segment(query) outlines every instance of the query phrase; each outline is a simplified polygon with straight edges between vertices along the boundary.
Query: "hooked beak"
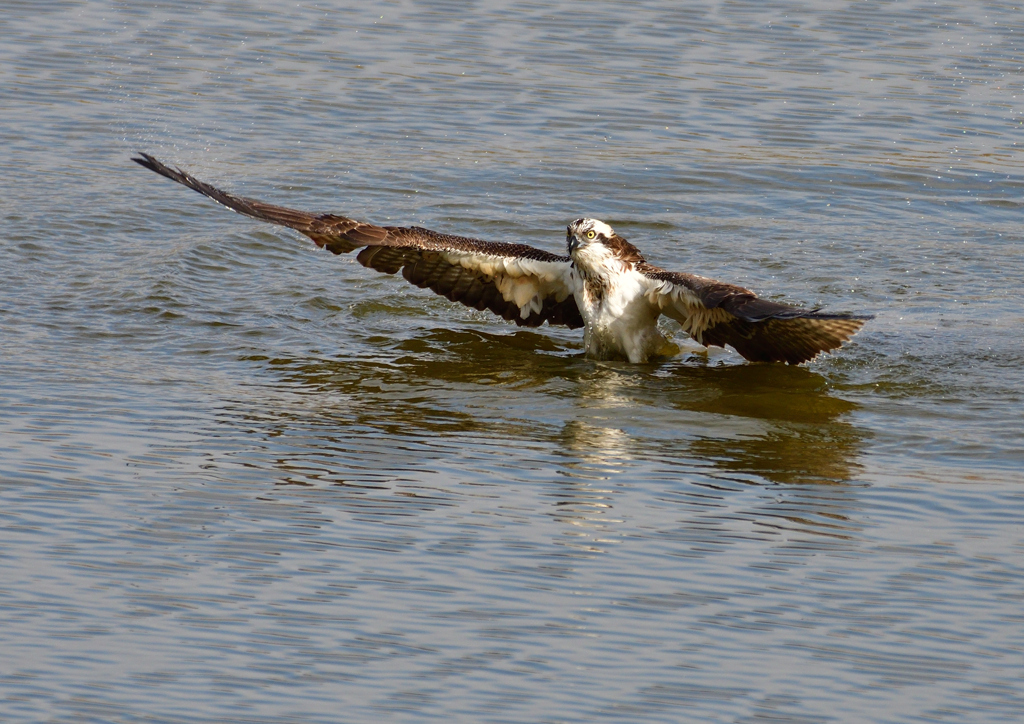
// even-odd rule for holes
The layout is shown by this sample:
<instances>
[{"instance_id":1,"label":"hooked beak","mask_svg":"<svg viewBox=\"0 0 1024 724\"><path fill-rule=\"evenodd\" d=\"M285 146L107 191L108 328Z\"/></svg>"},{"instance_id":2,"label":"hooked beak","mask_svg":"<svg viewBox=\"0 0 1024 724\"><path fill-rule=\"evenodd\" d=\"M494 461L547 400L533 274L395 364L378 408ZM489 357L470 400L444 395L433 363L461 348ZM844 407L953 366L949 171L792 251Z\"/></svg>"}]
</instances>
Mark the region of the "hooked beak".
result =
<instances>
[{"instance_id":1,"label":"hooked beak","mask_svg":"<svg viewBox=\"0 0 1024 724\"><path fill-rule=\"evenodd\" d=\"M569 254L572 255L579 246L579 241L569 228L567 234L566 241Z\"/></svg>"}]
</instances>

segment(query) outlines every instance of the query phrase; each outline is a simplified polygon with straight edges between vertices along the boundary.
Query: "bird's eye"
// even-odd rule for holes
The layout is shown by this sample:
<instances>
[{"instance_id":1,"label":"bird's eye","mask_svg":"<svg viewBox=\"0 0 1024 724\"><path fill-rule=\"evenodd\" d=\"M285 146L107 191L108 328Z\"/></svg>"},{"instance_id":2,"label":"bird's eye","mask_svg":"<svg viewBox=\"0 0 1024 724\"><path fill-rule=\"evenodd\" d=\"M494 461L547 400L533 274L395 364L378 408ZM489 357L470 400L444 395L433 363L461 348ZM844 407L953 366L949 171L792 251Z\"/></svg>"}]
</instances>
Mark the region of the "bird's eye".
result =
<instances>
[{"instance_id":1,"label":"bird's eye","mask_svg":"<svg viewBox=\"0 0 1024 724\"><path fill-rule=\"evenodd\" d=\"M595 231L591 230L586 233L586 238L589 239L593 239L596 235Z\"/></svg>"}]
</instances>

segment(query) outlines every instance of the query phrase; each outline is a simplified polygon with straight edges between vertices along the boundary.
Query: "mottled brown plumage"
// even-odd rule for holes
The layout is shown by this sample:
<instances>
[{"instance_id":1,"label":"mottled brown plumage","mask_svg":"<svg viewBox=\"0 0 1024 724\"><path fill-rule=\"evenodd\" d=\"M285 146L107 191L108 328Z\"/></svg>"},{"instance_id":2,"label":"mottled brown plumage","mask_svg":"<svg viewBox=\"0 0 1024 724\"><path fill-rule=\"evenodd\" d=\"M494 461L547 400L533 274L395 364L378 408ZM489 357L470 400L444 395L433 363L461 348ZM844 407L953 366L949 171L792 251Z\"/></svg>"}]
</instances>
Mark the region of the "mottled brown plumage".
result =
<instances>
[{"instance_id":1,"label":"mottled brown plumage","mask_svg":"<svg viewBox=\"0 0 1024 724\"><path fill-rule=\"evenodd\" d=\"M627 264L638 264L645 263L645 259L639 249L617 234L614 234L604 242L618 260Z\"/></svg>"},{"instance_id":2,"label":"mottled brown plumage","mask_svg":"<svg viewBox=\"0 0 1024 724\"><path fill-rule=\"evenodd\" d=\"M687 293L676 295L677 304L663 306L663 313L678 320L698 342L710 346L731 346L749 361L773 361L797 364L809 361L821 353L837 349L855 334L871 316L862 316L822 313L816 309L806 309L759 298L751 291L742 287L695 275L666 271L645 262L637 266L637 271L654 280L660 281L686 291L707 311L719 310L725 314L709 315L706 325L695 324ZM672 299L672 295L665 295L662 300Z\"/></svg>"},{"instance_id":3,"label":"mottled brown plumage","mask_svg":"<svg viewBox=\"0 0 1024 724\"><path fill-rule=\"evenodd\" d=\"M660 313L677 320L688 334L703 345L733 346L746 360L803 363L846 342L871 317L823 313L762 299L748 289L695 275L668 271L647 263L640 251L601 221L580 218L568 226L568 257L520 244L491 242L439 233L419 227L379 226L332 214L313 214L230 194L166 165L146 153L132 160L151 170L188 187L243 215L296 229L320 246L340 255L360 249L356 258L363 266L392 275L400 271L407 281L473 308L490 311L519 325L534 327L546 323L584 329L587 354L643 362L658 351L665 341L655 324Z\"/></svg>"},{"instance_id":4,"label":"mottled brown plumage","mask_svg":"<svg viewBox=\"0 0 1024 724\"><path fill-rule=\"evenodd\" d=\"M576 329L584 325L571 293L546 295L541 301L541 308L524 313L521 305L504 297L499 286L509 275L489 274L478 266L455 263L440 252L460 253L471 259L475 256L520 261L546 262L569 266L571 259L526 245L484 241L434 232L425 228L378 226L331 214L315 214L269 204L257 200L230 194L197 179L182 170L169 167L148 154L141 154L134 162L188 187L239 213L264 221L290 227L308 236L319 246L340 255L364 247L356 257L361 265L389 274L394 274L401 270L406 280L421 288L427 288L451 300L479 310L488 310L521 326L536 327L546 322Z\"/></svg>"}]
</instances>

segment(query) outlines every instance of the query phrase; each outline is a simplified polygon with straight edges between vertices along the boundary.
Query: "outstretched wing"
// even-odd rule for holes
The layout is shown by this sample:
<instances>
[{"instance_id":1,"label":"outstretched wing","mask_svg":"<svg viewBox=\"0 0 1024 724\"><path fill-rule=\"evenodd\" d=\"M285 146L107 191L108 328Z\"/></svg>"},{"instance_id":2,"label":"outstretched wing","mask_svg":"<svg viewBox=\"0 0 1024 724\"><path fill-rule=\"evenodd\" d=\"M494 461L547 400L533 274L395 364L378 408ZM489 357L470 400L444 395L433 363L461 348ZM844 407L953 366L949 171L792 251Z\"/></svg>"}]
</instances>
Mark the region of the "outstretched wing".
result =
<instances>
[{"instance_id":1,"label":"outstretched wing","mask_svg":"<svg viewBox=\"0 0 1024 724\"><path fill-rule=\"evenodd\" d=\"M747 289L700 276L667 271L642 262L637 268L649 281L648 300L663 313L677 321L700 344L721 346L730 345L747 360L782 362L797 364L809 361L821 353L838 348L858 331L871 316L828 314L762 299Z\"/></svg>"},{"instance_id":2,"label":"outstretched wing","mask_svg":"<svg viewBox=\"0 0 1024 724\"><path fill-rule=\"evenodd\" d=\"M401 271L406 280L419 287L427 288L452 300L480 310L486 309L521 326L537 327L545 322L579 328L584 324L573 295L573 278L570 259L526 245L492 242L443 234L417 227L383 227L331 214L315 214L274 205L227 193L143 153L132 161L186 186L243 215L292 228L308 236L319 246L340 255L362 247L356 259L364 266L389 274Z\"/></svg>"}]
</instances>

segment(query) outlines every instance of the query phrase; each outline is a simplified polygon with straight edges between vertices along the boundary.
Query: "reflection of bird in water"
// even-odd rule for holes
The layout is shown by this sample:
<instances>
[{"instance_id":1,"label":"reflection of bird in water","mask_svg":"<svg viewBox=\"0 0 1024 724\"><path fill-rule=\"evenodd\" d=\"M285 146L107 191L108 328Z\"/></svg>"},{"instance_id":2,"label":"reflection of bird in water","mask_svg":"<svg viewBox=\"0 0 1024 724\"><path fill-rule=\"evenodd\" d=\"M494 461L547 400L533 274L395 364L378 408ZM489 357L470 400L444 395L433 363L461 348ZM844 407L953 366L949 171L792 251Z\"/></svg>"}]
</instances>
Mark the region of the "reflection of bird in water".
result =
<instances>
[{"instance_id":1,"label":"reflection of bird in water","mask_svg":"<svg viewBox=\"0 0 1024 724\"><path fill-rule=\"evenodd\" d=\"M603 222L593 219L576 219L567 228L567 257L521 244L497 243L439 233L417 227L383 227L332 214L312 214L226 193L144 153L133 161L206 196L241 214L298 230L337 255L361 249L356 258L363 265L392 275L400 270L409 282L480 310L487 309L521 326L559 325L583 329L587 356L598 359L624 359L637 364L666 352L668 342L656 324L661 314L677 321L692 338L703 345L732 346L747 360L803 363L846 342L871 317L825 313L761 299L748 289L692 274L666 271L647 262L640 251Z\"/></svg>"},{"instance_id":2,"label":"reflection of bird in water","mask_svg":"<svg viewBox=\"0 0 1024 724\"><path fill-rule=\"evenodd\" d=\"M404 362L279 357L264 364L279 381L231 405L236 422L264 439L255 449L273 450L283 482L339 487L339 503L363 515L397 515L452 504L468 493L489 495L488 486L518 490L517 495L537 495L537 507L558 523L557 544L588 554L606 550L646 520L651 497L677 506L678 516L658 524L685 540L703 541L709 528L747 531L740 523L835 532L855 500L857 486L835 485L855 478L865 432L844 418L857 407L831 394L826 378L800 367L774 366L709 367L671 362L653 368L530 353L545 337L530 334L518 352L509 351L516 374L505 382L487 377L504 366L489 340L473 341L469 332L450 339L446 334L435 339L437 356L456 355L464 364L438 364L433 355L411 356ZM771 483L817 485L756 490Z\"/></svg>"},{"instance_id":3,"label":"reflection of bird in water","mask_svg":"<svg viewBox=\"0 0 1024 724\"><path fill-rule=\"evenodd\" d=\"M832 483L849 481L861 467L856 463L866 432L843 419L858 406L831 394L824 378L805 369L774 367L732 367L715 370L713 374L702 368L684 368L680 374L692 377L705 394L684 404L687 409L704 413L713 412L737 423L712 427L689 444L690 453L729 475L749 481L749 476L779 483Z\"/></svg>"},{"instance_id":4,"label":"reflection of bird in water","mask_svg":"<svg viewBox=\"0 0 1024 724\"><path fill-rule=\"evenodd\" d=\"M697 365L664 365L656 374L613 363L597 363L594 372L575 381L579 403L576 418L563 430L562 443L587 465L627 467L633 462L654 456L684 464L681 475L720 475L750 482L766 481L787 483L847 481L857 474L857 459L865 432L843 419L858 406L831 393L826 378L803 368L776 366L741 366L709 368Z\"/></svg>"},{"instance_id":5,"label":"reflection of bird in water","mask_svg":"<svg viewBox=\"0 0 1024 724\"><path fill-rule=\"evenodd\" d=\"M674 538L705 546L711 530L749 537L786 530L840 538L857 526L849 520L849 509L855 505L856 486L842 485L855 477L865 432L844 419L857 405L831 395L825 378L802 368L771 366L744 366L712 369L693 365L663 365L655 373L621 364L600 362L573 383L577 402L573 417L565 422L556 440L565 460L555 514L580 543L598 548L633 529L643 512L636 504L647 495L676 505L678 527L667 526ZM784 484L771 493L735 494L765 484Z\"/></svg>"},{"instance_id":6,"label":"reflection of bird in water","mask_svg":"<svg viewBox=\"0 0 1024 724\"><path fill-rule=\"evenodd\" d=\"M598 426L577 419L567 421L559 436L563 459L558 480L558 490L555 494L555 507L552 514L557 520L568 525L566 535L573 537L573 546L592 552L604 551L609 543L617 542L621 534L615 531L622 522L621 515L615 512L617 492L612 481L620 478L629 465L631 457L629 450L635 441L625 431L610 427Z\"/></svg>"}]
</instances>

